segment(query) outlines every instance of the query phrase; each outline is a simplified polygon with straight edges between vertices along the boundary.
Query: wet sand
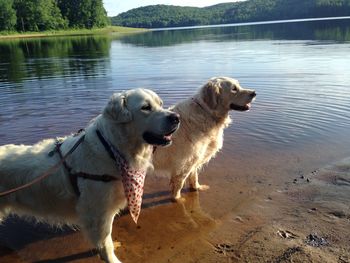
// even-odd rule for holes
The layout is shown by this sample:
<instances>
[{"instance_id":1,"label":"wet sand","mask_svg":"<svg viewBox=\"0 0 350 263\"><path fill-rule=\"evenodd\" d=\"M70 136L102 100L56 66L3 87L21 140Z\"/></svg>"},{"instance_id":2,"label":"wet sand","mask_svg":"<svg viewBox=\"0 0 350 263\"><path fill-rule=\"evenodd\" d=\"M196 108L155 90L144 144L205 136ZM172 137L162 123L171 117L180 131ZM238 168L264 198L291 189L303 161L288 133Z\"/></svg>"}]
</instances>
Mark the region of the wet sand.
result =
<instances>
[{"instance_id":1,"label":"wet sand","mask_svg":"<svg viewBox=\"0 0 350 263\"><path fill-rule=\"evenodd\" d=\"M325 165L341 158L344 153L335 154L331 151L327 153L310 155L313 150L304 151L301 159L300 150L293 152L254 153L253 148L249 153L243 154L223 152L204 169L200 176L200 181L212 187L206 192L196 192L184 191L185 203L172 203L169 198L168 178L147 178L143 207L138 225L135 225L127 213L123 214L114 222L113 237L116 243L118 257L124 262L214 262L350 262L350 209L349 205L350 193L350 159L345 159L332 165ZM0 228L0 262L100 262L99 258L79 231L52 229L40 224L30 223L17 218L9 218Z\"/></svg>"}]
</instances>

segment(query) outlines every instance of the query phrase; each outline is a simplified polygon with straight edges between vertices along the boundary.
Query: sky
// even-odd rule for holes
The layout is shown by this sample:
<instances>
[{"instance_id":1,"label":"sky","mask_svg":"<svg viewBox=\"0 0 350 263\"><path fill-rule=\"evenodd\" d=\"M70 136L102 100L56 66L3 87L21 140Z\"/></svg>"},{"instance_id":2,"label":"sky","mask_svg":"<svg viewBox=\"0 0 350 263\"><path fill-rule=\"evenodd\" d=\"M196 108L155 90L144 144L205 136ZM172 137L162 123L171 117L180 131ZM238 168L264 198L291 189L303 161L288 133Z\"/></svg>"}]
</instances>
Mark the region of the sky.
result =
<instances>
[{"instance_id":1,"label":"sky","mask_svg":"<svg viewBox=\"0 0 350 263\"><path fill-rule=\"evenodd\" d=\"M161 4L173 5L184 6L194 6L201 7L213 5L220 3L229 2L234 2L238 0L181 0L126 0L103 0L104 4L106 11L107 9L108 16L115 16L122 12L127 11L131 9L143 6Z\"/></svg>"}]
</instances>

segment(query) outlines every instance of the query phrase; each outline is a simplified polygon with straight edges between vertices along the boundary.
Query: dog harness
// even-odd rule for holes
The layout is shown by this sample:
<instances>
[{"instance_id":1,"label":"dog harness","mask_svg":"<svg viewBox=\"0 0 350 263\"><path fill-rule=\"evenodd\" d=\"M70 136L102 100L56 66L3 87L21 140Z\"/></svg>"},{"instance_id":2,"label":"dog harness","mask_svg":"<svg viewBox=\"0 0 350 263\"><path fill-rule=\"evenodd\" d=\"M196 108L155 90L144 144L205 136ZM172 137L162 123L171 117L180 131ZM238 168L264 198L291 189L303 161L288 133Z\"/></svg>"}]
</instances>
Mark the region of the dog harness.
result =
<instances>
[{"instance_id":1,"label":"dog harness","mask_svg":"<svg viewBox=\"0 0 350 263\"><path fill-rule=\"evenodd\" d=\"M71 171L73 170L67 163L65 159L64 161L63 159L63 155L60 148L64 141L59 141L61 140L56 139L56 144L55 149L54 151L50 152L49 157L53 155L55 150L58 154L59 154L60 158L63 162L63 165L67 171L68 172L70 181L73 189L77 196L80 196L80 191L78 185L78 177L92 180L106 182L117 180L118 179L114 177L109 175L103 174L105 175L100 175L88 174L83 172L79 172L75 173ZM78 145L84 141L85 135L84 133L79 139L75 145L76 149ZM74 136L78 136L83 130L79 130Z\"/></svg>"},{"instance_id":2,"label":"dog harness","mask_svg":"<svg viewBox=\"0 0 350 263\"><path fill-rule=\"evenodd\" d=\"M127 200L130 214L134 222L137 223L138 219L141 209L142 199L144 187L144 182L146 174L146 171L133 169L129 166L126 160L119 150L110 143L102 134L99 130L95 130L100 141L109 155L115 162L117 168L121 170L123 187L124 187L125 196ZM82 172L73 173L71 167L63 159L63 164L69 175L69 179L76 194L80 197L80 193L78 185L78 178L88 179L96 181L109 182L114 181L119 179L108 174L99 175L89 174ZM55 151L57 151L62 161L63 155L60 148L64 141L57 141L56 144ZM84 139L84 135L83 134L79 141L80 144ZM51 151L49 155L53 155Z\"/></svg>"}]
</instances>

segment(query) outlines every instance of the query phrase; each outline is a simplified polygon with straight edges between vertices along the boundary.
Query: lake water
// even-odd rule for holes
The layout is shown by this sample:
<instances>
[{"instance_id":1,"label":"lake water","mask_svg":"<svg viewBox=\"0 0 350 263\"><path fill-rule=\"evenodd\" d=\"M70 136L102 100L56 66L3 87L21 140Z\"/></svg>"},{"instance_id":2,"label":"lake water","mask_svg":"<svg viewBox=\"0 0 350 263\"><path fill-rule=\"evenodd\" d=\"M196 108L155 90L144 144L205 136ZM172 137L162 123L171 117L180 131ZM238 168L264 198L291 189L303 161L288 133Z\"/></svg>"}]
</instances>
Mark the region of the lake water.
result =
<instances>
[{"instance_id":1,"label":"lake water","mask_svg":"<svg viewBox=\"0 0 350 263\"><path fill-rule=\"evenodd\" d=\"M321 21L234 27L225 27L156 31L121 37L73 37L0 41L0 134L1 144L12 143L33 143L43 138L67 134L85 126L88 121L100 112L112 92L138 87L148 87L158 92L168 106L190 96L208 79L214 76L230 76L238 79L244 87L256 89L258 97L250 113L231 113L235 123L226 133L226 150L233 146L241 151L285 149L306 145L327 144L347 147L350 128L350 19L334 21Z\"/></svg>"},{"instance_id":2,"label":"lake water","mask_svg":"<svg viewBox=\"0 0 350 263\"><path fill-rule=\"evenodd\" d=\"M44 138L66 135L85 127L90 119L99 114L113 92L139 87L148 87L159 93L167 106L189 97L212 76L230 76L238 79L243 87L255 89L258 95L250 112L232 112L233 124L226 130L223 151L204 171L200 179L211 186L210 190L201 196L203 211L222 221L228 212L232 213L249 200L257 197L257 189L274 192L293 180L296 174L304 174L339 159L350 155L350 19L334 21L322 21L243 26L154 31L126 36L98 36L28 39L0 41L0 145L11 143L33 143ZM117 220L122 226L116 231L125 240L138 239L128 243L129 250L121 253L127 258L134 250L140 262L153 257L155 250L143 247L146 243L152 248L178 240L192 233L191 240L195 240L199 235L188 230L181 232L183 226L191 225L192 221L184 225L172 221L179 217L175 206L165 205L151 209L143 209L141 224L150 223L149 227L141 228L150 232L129 234L135 227L125 216ZM14 250L29 246L19 254L30 262L63 256L64 252L70 256L73 248L63 247L63 244L80 244L81 238L71 241L69 235L62 241L44 241L49 234L30 226L28 231L23 222L15 223L9 222L0 227L0 243ZM146 194L167 190L168 181L149 178ZM176 229L170 229L164 238L164 230L175 225ZM230 219L225 224L233 234ZM45 239L42 243L35 244L32 240ZM187 194L187 204L191 204L192 197ZM157 230L154 223L156 219L161 227ZM188 240L183 238L184 248L188 246ZM182 221L187 222L189 216L183 216ZM159 218L169 218L163 223ZM204 227L199 231L210 231ZM42 250L49 251L43 256ZM122 231L126 227L129 232Z\"/></svg>"}]
</instances>

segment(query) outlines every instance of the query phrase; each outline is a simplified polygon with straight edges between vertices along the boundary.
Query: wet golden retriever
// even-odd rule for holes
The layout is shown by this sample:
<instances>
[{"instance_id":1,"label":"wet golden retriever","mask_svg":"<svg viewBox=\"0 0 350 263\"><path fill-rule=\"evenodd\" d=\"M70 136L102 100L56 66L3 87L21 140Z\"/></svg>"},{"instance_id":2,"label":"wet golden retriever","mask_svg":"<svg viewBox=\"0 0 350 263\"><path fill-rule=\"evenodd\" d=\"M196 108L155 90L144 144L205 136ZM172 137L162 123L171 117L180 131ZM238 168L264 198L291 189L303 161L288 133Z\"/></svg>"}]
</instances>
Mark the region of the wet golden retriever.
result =
<instances>
[{"instance_id":1,"label":"wet golden retriever","mask_svg":"<svg viewBox=\"0 0 350 263\"><path fill-rule=\"evenodd\" d=\"M98 249L103 260L114 263L120 262L115 255L111 235L113 219L118 212L126 206L127 202L122 183L122 168L118 167L100 138L98 132L123 156L129 166L136 171L145 170L151 165L153 145L169 145L171 141L171 135L177 128L179 124L178 114L163 109L161 99L152 91L145 89L136 89L121 93L115 93L110 99L102 114L90 123L83 133L61 138L60 154L66 154L81 137L85 136L83 141L67 159L66 163L45 179L29 187L5 196L0 196L0 220L10 213L33 216L40 220L59 224L66 223L80 226L83 231L93 244ZM56 146L55 139L47 139L32 146L22 145L5 145L0 147L0 193L12 188L15 188L33 180L62 160ZM75 175L75 186L72 180L71 175Z\"/></svg>"},{"instance_id":2,"label":"wet golden retriever","mask_svg":"<svg viewBox=\"0 0 350 263\"><path fill-rule=\"evenodd\" d=\"M171 147L165 148L159 148L155 153L153 160L156 174L167 172L171 174L171 184L172 198L178 201L181 197L181 191L187 178L191 188L197 190L206 190L210 186L198 184L198 173L202 166L210 161L222 147L223 143L223 130L228 126L231 121L229 114L230 110L243 111L247 111L251 108L251 103L256 96L256 91L242 88L237 80L226 77L216 77L211 79L192 97L180 102L170 109L180 114L181 126L177 132L173 137L173 143Z\"/></svg>"}]
</instances>

